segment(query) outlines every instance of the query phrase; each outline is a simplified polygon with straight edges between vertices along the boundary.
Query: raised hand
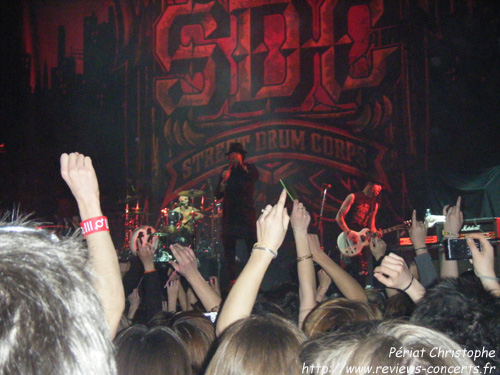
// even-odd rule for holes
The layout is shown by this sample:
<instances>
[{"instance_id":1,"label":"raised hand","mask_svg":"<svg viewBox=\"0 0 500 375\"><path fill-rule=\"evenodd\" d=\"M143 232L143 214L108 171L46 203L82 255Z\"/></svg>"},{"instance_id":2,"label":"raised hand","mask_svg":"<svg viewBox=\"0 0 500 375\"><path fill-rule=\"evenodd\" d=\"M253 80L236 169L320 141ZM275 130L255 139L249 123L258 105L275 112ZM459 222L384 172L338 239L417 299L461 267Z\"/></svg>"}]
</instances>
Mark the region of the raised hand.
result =
<instances>
[{"instance_id":1,"label":"raised hand","mask_svg":"<svg viewBox=\"0 0 500 375\"><path fill-rule=\"evenodd\" d=\"M167 289L168 303L168 311L176 312L177 308L177 300L179 292L181 286L180 279L178 278L174 278L169 281L168 281L166 285Z\"/></svg>"},{"instance_id":2,"label":"raised hand","mask_svg":"<svg viewBox=\"0 0 500 375\"><path fill-rule=\"evenodd\" d=\"M329 257L324 252L321 246L318 235L314 234L308 234L307 236L308 240L309 248L313 257L313 259L317 262L321 260L322 258L327 259L324 257Z\"/></svg>"},{"instance_id":3,"label":"raised hand","mask_svg":"<svg viewBox=\"0 0 500 375\"><path fill-rule=\"evenodd\" d=\"M220 296L221 294L220 287L217 276L210 276L209 279L209 284L212 289Z\"/></svg>"},{"instance_id":4,"label":"raised hand","mask_svg":"<svg viewBox=\"0 0 500 375\"><path fill-rule=\"evenodd\" d=\"M305 208L303 204L296 199L293 203L292 214L291 212L290 222L293 230L295 234L306 234L308 227L310 223L311 219L309 212Z\"/></svg>"},{"instance_id":5,"label":"raised hand","mask_svg":"<svg viewBox=\"0 0 500 375\"><path fill-rule=\"evenodd\" d=\"M494 266L495 262L494 257L494 248L482 233L472 233L467 236L467 243L471 251L474 270L475 274L481 281L485 289L489 290L498 297L500 294L500 285L499 280L496 276ZM480 240L481 250L478 249L474 241L474 239Z\"/></svg>"},{"instance_id":6,"label":"raised hand","mask_svg":"<svg viewBox=\"0 0 500 375\"><path fill-rule=\"evenodd\" d=\"M452 236L457 237L461 228L463 224L463 214L460 208L461 204L461 198L459 195L455 206L446 205L443 209L443 215L446 217L444 225L444 231L447 232Z\"/></svg>"},{"instance_id":7,"label":"raised hand","mask_svg":"<svg viewBox=\"0 0 500 375\"><path fill-rule=\"evenodd\" d=\"M261 215L257 221L257 233L258 243L262 246L277 252L283 241L289 224L290 218L285 207L284 208L287 195L284 188L277 203L275 206L267 205Z\"/></svg>"},{"instance_id":8,"label":"raised hand","mask_svg":"<svg viewBox=\"0 0 500 375\"><path fill-rule=\"evenodd\" d=\"M408 295L414 302L418 302L425 294L425 289L412 275L404 259L393 253L391 253L383 258L381 265L374 269L374 277L387 287L398 289L408 294Z\"/></svg>"},{"instance_id":9,"label":"raised hand","mask_svg":"<svg viewBox=\"0 0 500 375\"><path fill-rule=\"evenodd\" d=\"M138 308L140 304L141 299L140 298L139 292L137 288L135 288L132 292L127 298L129 302L129 310L127 316L129 319L133 319Z\"/></svg>"},{"instance_id":10,"label":"raised hand","mask_svg":"<svg viewBox=\"0 0 500 375\"><path fill-rule=\"evenodd\" d=\"M332 281L329 275L322 269L320 269L317 273L319 283L319 287L322 288L326 291L330 285Z\"/></svg>"},{"instance_id":11,"label":"raised hand","mask_svg":"<svg viewBox=\"0 0 500 375\"><path fill-rule=\"evenodd\" d=\"M471 251L475 273L479 275L483 275L493 277L495 277L494 263L494 249L490 242L486 239L484 235L480 233L469 233L466 238L467 243ZM474 239L479 240L481 246L481 250L479 250L474 241Z\"/></svg>"},{"instance_id":12,"label":"raised hand","mask_svg":"<svg viewBox=\"0 0 500 375\"><path fill-rule=\"evenodd\" d=\"M330 258L322 249L318 236L315 234L308 234L308 238L309 248L314 259L328 275L345 297L349 299L366 301L366 295L364 290L358 282L341 267Z\"/></svg>"},{"instance_id":13,"label":"raised hand","mask_svg":"<svg viewBox=\"0 0 500 375\"><path fill-rule=\"evenodd\" d=\"M61 175L69 187L78 204L82 220L86 220L90 217L101 215L99 196L99 189L97 177L90 157L78 153L64 154L60 156L61 171Z\"/></svg>"},{"instance_id":14,"label":"raised hand","mask_svg":"<svg viewBox=\"0 0 500 375\"><path fill-rule=\"evenodd\" d=\"M86 240L93 269L97 276L94 280L94 285L100 297L110 329L110 337L115 337L125 304L125 298L116 251L111 238L109 231L105 230L90 233L86 236ZM77 153L70 154L62 154L60 158L60 171L62 177L70 189L77 202L81 220L84 221L103 216L100 204L98 180L90 157ZM100 223L106 222L104 218L99 218Z\"/></svg>"},{"instance_id":15,"label":"raised hand","mask_svg":"<svg viewBox=\"0 0 500 375\"><path fill-rule=\"evenodd\" d=\"M398 289L405 289L409 285L412 280L412 276L404 259L401 257L393 253L389 253L383 260L380 266L374 269L374 276L381 282L388 287Z\"/></svg>"},{"instance_id":16,"label":"raised hand","mask_svg":"<svg viewBox=\"0 0 500 375\"><path fill-rule=\"evenodd\" d=\"M153 241L144 241L138 243L138 256L144 266L145 271L151 271L155 270L154 262L154 258L155 248Z\"/></svg>"},{"instance_id":17,"label":"raised hand","mask_svg":"<svg viewBox=\"0 0 500 375\"><path fill-rule=\"evenodd\" d=\"M176 271L189 280L190 278L199 274L197 262L196 257L193 250L189 247L185 247L179 244L174 244L170 246L170 248L177 262L171 261L169 262Z\"/></svg>"},{"instance_id":18,"label":"raised hand","mask_svg":"<svg viewBox=\"0 0 500 375\"><path fill-rule=\"evenodd\" d=\"M427 221L423 222L417 221L416 214L416 210L413 210L412 216L412 220L411 225L409 231L409 235L413 245L414 249L418 249L426 247L425 241L427 233L428 225Z\"/></svg>"}]
</instances>

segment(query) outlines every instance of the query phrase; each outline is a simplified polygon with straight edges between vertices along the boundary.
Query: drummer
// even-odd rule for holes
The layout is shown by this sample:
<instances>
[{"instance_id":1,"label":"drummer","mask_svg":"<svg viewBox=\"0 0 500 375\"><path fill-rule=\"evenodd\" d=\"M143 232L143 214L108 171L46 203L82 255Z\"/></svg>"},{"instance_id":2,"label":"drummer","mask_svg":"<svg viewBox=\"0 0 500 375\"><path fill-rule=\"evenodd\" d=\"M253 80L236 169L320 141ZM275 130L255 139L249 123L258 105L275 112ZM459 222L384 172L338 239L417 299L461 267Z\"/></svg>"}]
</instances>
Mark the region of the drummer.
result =
<instances>
[{"instance_id":1,"label":"drummer","mask_svg":"<svg viewBox=\"0 0 500 375\"><path fill-rule=\"evenodd\" d=\"M201 212L196 207L191 206L189 196L180 195L178 201L178 206L171 211L176 212L182 214L181 228L186 229L189 233L193 233L194 227L196 221L202 218Z\"/></svg>"}]
</instances>

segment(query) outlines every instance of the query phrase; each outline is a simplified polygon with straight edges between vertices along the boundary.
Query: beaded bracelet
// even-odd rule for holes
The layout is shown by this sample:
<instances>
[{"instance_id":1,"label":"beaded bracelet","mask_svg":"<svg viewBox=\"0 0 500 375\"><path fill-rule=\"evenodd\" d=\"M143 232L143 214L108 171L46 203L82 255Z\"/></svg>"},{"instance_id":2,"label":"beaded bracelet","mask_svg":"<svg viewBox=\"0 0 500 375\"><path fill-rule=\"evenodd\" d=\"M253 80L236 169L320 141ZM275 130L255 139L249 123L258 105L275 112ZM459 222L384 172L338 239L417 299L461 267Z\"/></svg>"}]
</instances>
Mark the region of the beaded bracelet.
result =
<instances>
[{"instance_id":1,"label":"beaded bracelet","mask_svg":"<svg viewBox=\"0 0 500 375\"><path fill-rule=\"evenodd\" d=\"M266 247L259 246L255 246L255 244L252 250L253 253L253 250L260 250L265 251L273 255L273 259L275 259L277 257L277 253L273 250Z\"/></svg>"},{"instance_id":2,"label":"beaded bracelet","mask_svg":"<svg viewBox=\"0 0 500 375\"><path fill-rule=\"evenodd\" d=\"M110 228L109 230L108 220L106 216L101 216L97 217L91 218L81 222L80 225L82 229L84 237L94 233L104 231L108 231L109 233Z\"/></svg>"}]
</instances>

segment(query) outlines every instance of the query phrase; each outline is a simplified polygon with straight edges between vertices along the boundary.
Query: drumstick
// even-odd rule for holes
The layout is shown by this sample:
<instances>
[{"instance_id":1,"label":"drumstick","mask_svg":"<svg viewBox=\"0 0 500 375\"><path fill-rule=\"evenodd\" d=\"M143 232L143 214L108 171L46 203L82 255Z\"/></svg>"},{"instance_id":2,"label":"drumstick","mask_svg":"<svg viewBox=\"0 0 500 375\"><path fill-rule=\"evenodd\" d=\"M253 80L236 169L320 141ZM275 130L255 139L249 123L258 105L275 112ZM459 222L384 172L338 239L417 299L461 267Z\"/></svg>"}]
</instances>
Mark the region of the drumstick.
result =
<instances>
[{"instance_id":1,"label":"drumstick","mask_svg":"<svg viewBox=\"0 0 500 375\"><path fill-rule=\"evenodd\" d=\"M280 181L281 184L285 190L287 194L292 201L296 200L295 199L291 194L285 185L284 181L281 178Z\"/></svg>"}]
</instances>

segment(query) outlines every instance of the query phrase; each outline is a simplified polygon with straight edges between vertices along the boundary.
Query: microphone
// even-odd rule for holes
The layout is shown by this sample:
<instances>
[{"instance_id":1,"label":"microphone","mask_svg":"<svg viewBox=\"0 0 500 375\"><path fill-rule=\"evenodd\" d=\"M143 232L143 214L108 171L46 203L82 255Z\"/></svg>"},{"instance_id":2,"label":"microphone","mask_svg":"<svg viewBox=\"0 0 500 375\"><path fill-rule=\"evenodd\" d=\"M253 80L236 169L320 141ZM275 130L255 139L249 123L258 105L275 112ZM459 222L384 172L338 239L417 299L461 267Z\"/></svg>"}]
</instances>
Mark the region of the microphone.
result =
<instances>
[{"instance_id":1,"label":"microphone","mask_svg":"<svg viewBox=\"0 0 500 375\"><path fill-rule=\"evenodd\" d=\"M330 184L323 183L322 186L324 188L328 188L326 189L332 188L332 185Z\"/></svg>"}]
</instances>

